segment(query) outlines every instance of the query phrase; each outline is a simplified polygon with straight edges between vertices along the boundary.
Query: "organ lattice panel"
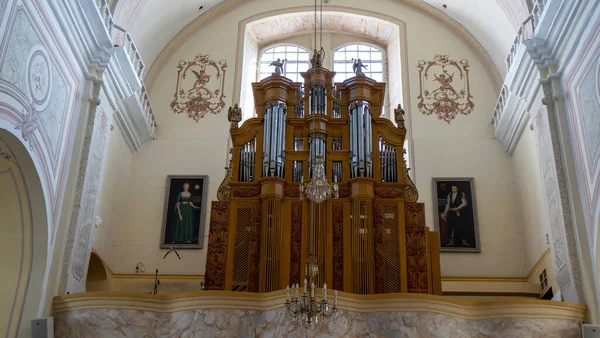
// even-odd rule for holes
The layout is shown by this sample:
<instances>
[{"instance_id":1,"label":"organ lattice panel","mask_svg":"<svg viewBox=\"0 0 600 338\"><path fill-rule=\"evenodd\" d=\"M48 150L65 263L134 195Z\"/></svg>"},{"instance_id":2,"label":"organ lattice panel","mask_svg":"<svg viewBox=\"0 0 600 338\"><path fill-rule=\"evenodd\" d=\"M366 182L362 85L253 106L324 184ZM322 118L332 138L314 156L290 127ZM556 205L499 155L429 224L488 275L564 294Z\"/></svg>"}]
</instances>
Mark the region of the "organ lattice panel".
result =
<instances>
[{"instance_id":1,"label":"organ lattice panel","mask_svg":"<svg viewBox=\"0 0 600 338\"><path fill-rule=\"evenodd\" d=\"M296 83L276 74L253 85L257 116L247 120L240 126L232 122L231 137L233 146L229 174L220 188L229 192L217 195L229 200L213 203L206 273L207 288L215 290L266 292L280 290L293 283L302 284L305 274L304 267L309 255L310 227L314 227L314 257L319 263L315 285L326 283L330 288L360 294L410 292L440 294L439 263L436 237L427 230L422 204L415 203L418 196L405 164L403 148L406 132L403 122L397 128L389 119L381 117L386 85L363 76L351 78L342 83L332 83L334 73L320 67L315 67L302 74L305 83ZM316 204L300 198L300 184L309 180L318 155L324 158L325 175L329 181L339 183L339 198Z\"/></svg>"}]
</instances>

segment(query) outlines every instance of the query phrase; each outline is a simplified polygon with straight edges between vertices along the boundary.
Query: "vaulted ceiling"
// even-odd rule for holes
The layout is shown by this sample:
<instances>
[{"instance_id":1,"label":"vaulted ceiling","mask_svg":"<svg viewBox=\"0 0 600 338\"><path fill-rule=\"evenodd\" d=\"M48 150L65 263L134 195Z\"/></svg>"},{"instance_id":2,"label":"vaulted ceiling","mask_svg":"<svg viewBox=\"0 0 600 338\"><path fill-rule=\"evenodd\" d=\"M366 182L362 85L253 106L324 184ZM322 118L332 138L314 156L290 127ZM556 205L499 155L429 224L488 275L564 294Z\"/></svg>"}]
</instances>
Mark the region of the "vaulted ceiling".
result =
<instances>
[{"instance_id":1,"label":"vaulted ceiling","mask_svg":"<svg viewBox=\"0 0 600 338\"><path fill-rule=\"evenodd\" d=\"M491 57L499 73L503 76L505 71L504 58L512 43L519 25L527 16L529 12L527 2L533 0L370 0L374 1L392 1L403 2L419 8L445 20L463 26L483 47ZM114 15L116 22L130 30L146 64L151 65L161 51L175 36L179 32L195 20L213 12L231 9L231 5L235 0L114 0ZM326 5L344 6L343 0L325 0ZM307 0L305 5L311 5L313 1Z\"/></svg>"}]
</instances>

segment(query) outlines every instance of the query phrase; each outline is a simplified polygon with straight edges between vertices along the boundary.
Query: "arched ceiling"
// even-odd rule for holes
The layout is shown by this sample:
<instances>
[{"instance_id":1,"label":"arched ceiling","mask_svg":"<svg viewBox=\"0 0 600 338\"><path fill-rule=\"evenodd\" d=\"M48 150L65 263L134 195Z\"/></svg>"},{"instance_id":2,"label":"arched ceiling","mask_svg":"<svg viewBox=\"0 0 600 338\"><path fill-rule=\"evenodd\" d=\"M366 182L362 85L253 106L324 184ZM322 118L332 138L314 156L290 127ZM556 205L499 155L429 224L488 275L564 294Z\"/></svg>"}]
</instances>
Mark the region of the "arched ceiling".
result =
<instances>
[{"instance_id":1,"label":"arched ceiling","mask_svg":"<svg viewBox=\"0 0 600 338\"><path fill-rule=\"evenodd\" d=\"M118 0L115 9L114 17L118 24L126 27L130 30L146 64L151 65L165 46L184 28L198 18L209 17L234 8L235 4L244 0L168 0ZM505 72L504 59L512 43L519 25L528 15L527 2L532 0L390 0L406 3L428 12L444 21L457 23L465 28L483 47L491 57L499 73L503 76ZM324 0L328 5L343 6L343 0ZM311 5L312 1L306 0L306 5ZM391 1L389 0L370 0L374 1Z\"/></svg>"}]
</instances>

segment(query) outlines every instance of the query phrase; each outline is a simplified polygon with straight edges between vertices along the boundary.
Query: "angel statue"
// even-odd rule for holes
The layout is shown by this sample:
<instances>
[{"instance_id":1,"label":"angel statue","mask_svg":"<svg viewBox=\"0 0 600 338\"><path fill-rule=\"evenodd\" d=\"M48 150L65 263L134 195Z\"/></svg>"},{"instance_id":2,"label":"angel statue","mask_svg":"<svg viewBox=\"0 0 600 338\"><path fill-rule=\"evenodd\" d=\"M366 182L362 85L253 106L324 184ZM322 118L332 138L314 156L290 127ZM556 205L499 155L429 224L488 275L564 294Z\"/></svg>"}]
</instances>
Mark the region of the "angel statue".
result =
<instances>
[{"instance_id":1,"label":"angel statue","mask_svg":"<svg viewBox=\"0 0 600 338\"><path fill-rule=\"evenodd\" d=\"M360 58L356 58L358 59L352 59L354 62L353 66L353 70L355 74L355 76L365 76L365 75L362 70L362 68L365 68L365 70L367 66L363 64Z\"/></svg>"},{"instance_id":2,"label":"angel statue","mask_svg":"<svg viewBox=\"0 0 600 338\"><path fill-rule=\"evenodd\" d=\"M274 75L280 75L280 77L283 73L283 69L284 63L288 60L286 59L282 61L279 57L277 60L272 62L269 66L274 66L275 68L275 72L271 74Z\"/></svg>"},{"instance_id":3,"label":"angel statue","mask_svg":"<svg viewBox=\"0 0 600 338\"><path fill-rule=\"evenodd\" d=\"M234 106L229 108L228 113L228 121L231 123L230 126L231 129L237 129L238 127L238 123L241 121L242 117L242 109L237 105L239 104L235 103Z\"/></svg>"},{"instance_id":4,"label":"angel statue","mask_svg":"<svg viewBox=\"0 0 600 338\"><path fill-rule=\"evenodd\" d=\"M405 111L401 106L401 104L398 104L398 106L394 111L395 120L398 128L405 128L405 118L404 120Z\"/></svg>"},{"instance_id":5,"label":"angel statue","mask_svg":"<svg viewBox=\"0 0 600 338\"><path fill-rule=\"evenodd\" d=\"M324 50L322 46L321 48L318 52L315 48L313 51L313 54L310 61L311 63L312 68L321 67L323 66L323 63L325 51Z\"/></svg>"}]
</instances>

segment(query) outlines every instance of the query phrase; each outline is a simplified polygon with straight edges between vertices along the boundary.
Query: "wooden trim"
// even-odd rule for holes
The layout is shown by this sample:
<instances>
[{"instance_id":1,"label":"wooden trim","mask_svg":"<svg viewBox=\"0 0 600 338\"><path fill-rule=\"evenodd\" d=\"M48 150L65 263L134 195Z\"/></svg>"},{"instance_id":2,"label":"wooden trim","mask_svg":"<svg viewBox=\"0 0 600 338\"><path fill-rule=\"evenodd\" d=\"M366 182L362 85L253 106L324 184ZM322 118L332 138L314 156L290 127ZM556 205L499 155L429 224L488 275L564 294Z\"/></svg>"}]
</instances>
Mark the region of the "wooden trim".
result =
<instances>
[{"instance_id":1,"label":"wooden trim","mask_svg":"<svg viewBox=\"0 0 600 338\"><path fill-rule=\"evenodd\" d=\"M541 266L546 258L550 252L549 247L533 267L527 275L523 277L515 276L441 276L441 280L445 282L458 282L462 281L471 282L528 282L533 275L536 270Z\"/></svg>"}]
</instances>

